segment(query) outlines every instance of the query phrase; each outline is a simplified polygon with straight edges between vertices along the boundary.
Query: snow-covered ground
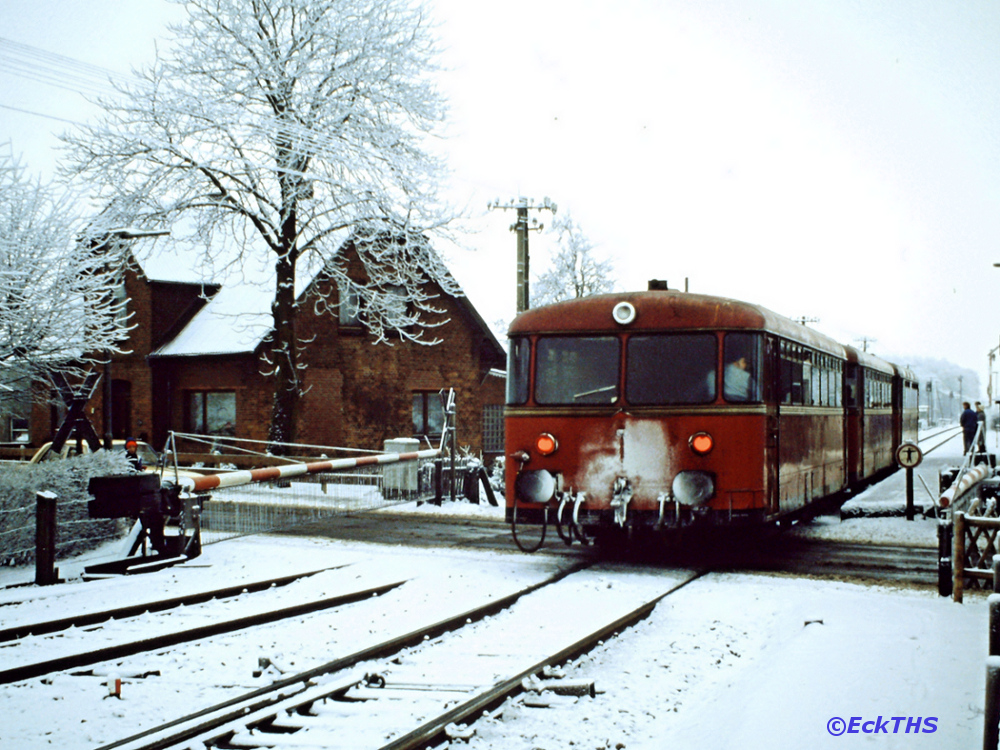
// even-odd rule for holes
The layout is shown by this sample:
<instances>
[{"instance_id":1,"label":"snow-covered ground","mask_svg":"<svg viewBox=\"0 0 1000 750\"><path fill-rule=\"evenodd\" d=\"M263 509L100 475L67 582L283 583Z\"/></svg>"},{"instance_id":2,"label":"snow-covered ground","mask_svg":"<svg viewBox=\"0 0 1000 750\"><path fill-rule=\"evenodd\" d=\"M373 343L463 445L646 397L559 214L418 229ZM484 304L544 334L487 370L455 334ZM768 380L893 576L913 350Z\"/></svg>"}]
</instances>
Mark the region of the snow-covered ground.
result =
<instances>
[{"instance_id":1,"label":"snow-covered ground","mask_svg":"<svg viewBox=\"0 0 1000 750\"><path fill-rule=\"evenodd\" d=\"M529 708L514 700L481 720L469 744L455 741L455 748L641 748L756 749L873 747L967 749L981 746L987 630L986 599L982 594L967 594L963 605L937 595L936 589L875 587L785 575L726 573L705 576L667 598L646 621L567 666L567 676L595 679L599 692L595 698L567 699L554 708ZM298 672L393 633L404 632L551 574L570 562L553 556L465 550L422 550L319 539L258 536L209 545L193 563L157 573L119 580L0 590L0 626L75 612L334 565L352 564L302 583L326 592L353 575L372 581L406 577L408 583L370 603L306 617L296 627L274 625L216 638L156 656L137 657L95 667L93 676L60 675L0 687L0 748L91 748L261 684L251 675L261 654ZM823 518L792 533L829 538L935 546L935 521L882 518ZM899 505L904 474L900 473L851 502ZM443 509L410 506L411 513L501 514L499 508L446 503ZM122 698L107 698L107 674L123 676ZM3 571L7 582L31 577L30 571ZM937 487L935 466L928 460L924 481ZM666 574L646 567L637 572L648 577ZM918 503L931 499L918 483ZM601 607L601 593L595 589L593 607Z\"/></svg>"}]
</instances>

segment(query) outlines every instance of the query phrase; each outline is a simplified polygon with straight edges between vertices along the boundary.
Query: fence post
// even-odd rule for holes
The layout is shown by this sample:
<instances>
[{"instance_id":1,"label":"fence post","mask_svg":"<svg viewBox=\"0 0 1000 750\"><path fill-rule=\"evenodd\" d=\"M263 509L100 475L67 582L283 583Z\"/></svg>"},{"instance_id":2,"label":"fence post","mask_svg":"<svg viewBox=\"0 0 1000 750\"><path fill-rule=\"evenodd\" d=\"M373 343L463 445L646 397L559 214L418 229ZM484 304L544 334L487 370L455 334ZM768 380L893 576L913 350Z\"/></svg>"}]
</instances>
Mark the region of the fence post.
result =
<instances>
[{"instance_id":1,"label":"fence post","mask_svg":"<svg viewBox=\"0 0 1000 750\"><path fill-rule=\"evenodd\" d=\"M984 750L998 750L998 726L1000 726L1000 657L991 656L986 659L986 687L984 721L983 746Z\"/></svg>"},{"instance_id":2,"label":"fence post","mask_svg":"<svg viewBox=\"0 0 1000 750\"><path fill-rule=\"evenodd\" d=\"M1000 656L1000 594L991 594L988 598L989 646L989 656Z\"/></svg>"},{"instance_id":3,"label":"fence post","mask_svg":"<svg viewBox=\"0 0 1000 750\"><path fill-rule=\"evenodd\" d=\"M54 565L55 561L56 535L56 506L57 494L46 491L38 491L36 495L36 575L35 584L40 585L48 585L56 583L58 579L58 572Z\"/></svg>"},{"instance_id":4,"label":"fence post","mask_svg":"<svg viewBox=\"0 0 1000 750\"><path fill-rule=\"evenodd\" d=\"M956 511L953 515L954 528L953 553L953 602L963 603L963 597L965 556L965 513Z\"/></svg>"}]
</instances>

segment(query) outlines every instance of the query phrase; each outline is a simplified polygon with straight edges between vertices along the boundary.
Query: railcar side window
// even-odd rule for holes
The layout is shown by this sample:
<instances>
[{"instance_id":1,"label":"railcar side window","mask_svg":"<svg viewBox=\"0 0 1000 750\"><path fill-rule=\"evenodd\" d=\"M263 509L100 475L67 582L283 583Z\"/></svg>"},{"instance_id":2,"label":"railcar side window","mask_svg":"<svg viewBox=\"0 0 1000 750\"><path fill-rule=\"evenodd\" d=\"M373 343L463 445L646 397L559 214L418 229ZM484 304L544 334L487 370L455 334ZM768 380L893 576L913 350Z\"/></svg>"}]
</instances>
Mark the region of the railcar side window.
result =
<instances>
[{"instance_id":1,"label":"railcar side window","mask_svg":"<svg viewBox=\"0 0 1000 750\"><path fill-rule=\"evenodd\" d=\"M538 403L551 405L612 404L618 400L619 394L618 385L619 377L620 343L618 337L547 337L539 339L536 345L536 363L535 398Z\"/></svg>"},{"instance_id":2,"label":"railcar side window","mask_svg":"<svg viewBox=\"0 0 1000 750\"><path fill-rule=\"evenodd\" d=\"M508 356L508 369L506 383L506 403L510 405L517 405L526 403L528 399L529 387L530 341L526 338L515 338L510 341Z\"/></svg>"},{"instance_id":3,"label":"railcar side window","mask_svg":"<svg viewBox=\"0 0 1000 750\"><path fill-rule=\"evenodd\" d=\"M762 339L758 334L742 333L727 333L724 340L723 357L724 366L723 373L723 395L726 401L741 403L761 401L761 364Z\"/></svg>"},{"instance_id":4,"label":"railcar side window","mask_svg":"<svg viewBox=\"0 0 1000 750\"><path fill-rule=\"evenodd\" d=\"M717 340L715 334L674 334L670 335L633 335L628 342L627 353L626 392L629 403L639 405L684 404L711 403L716 398Z\"/></svg>"}]
</instances>

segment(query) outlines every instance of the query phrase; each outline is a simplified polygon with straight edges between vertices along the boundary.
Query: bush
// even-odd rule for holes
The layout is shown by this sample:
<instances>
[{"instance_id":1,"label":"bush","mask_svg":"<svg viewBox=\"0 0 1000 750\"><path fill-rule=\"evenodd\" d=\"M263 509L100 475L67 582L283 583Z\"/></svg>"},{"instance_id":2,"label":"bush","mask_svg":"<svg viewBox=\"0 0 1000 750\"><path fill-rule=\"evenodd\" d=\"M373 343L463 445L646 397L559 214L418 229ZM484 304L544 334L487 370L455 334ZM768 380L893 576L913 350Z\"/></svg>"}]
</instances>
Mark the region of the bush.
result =
<instances>
[{"instance_id":1,"label":"bush","mask_svg":"<svg viewBox=\"0 0 1000 750\"><path fill-rule=\"evenodd\" d=\"M121 535L121 524L115 519L89 519L87 504L91 498L87 489L90 477L128 474L131 468L123 452L97 452L63 460L55 460L32 465L24 464L0 472L0 565L23 565L35 563L36 494L40 491L53 492L57 497L56 558L62 559L90 550Z\"/></svg>"}]
</instances>

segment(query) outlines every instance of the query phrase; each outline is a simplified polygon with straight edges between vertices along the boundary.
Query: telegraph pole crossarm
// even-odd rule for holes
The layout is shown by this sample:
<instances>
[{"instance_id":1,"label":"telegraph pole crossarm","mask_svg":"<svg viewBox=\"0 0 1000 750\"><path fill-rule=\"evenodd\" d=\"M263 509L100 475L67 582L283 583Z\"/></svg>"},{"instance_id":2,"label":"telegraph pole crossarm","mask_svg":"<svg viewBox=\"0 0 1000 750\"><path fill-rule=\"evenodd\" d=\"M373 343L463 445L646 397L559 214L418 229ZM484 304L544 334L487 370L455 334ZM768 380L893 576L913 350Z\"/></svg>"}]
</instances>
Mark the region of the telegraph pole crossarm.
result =
<instances>
[{"instance_id":1,"label":"telegraph pole crossarm","mask_svg":"<svg viewBox=\"0 0 1000 750\"><path fill-rule=\"evenodd\" d=\"M546 196L541 203L536 204L533 199L521 197L502 203L499 198L487 204L489 210L516 210L517 214L516 222L509 229L517 233L517 313L523 312L529 308L529 253L528 232L533 231L540 231L545 227L533 218L529 223L529 210L549 210L555 215L558 206Z\"/></svg>"}]
</instances>

